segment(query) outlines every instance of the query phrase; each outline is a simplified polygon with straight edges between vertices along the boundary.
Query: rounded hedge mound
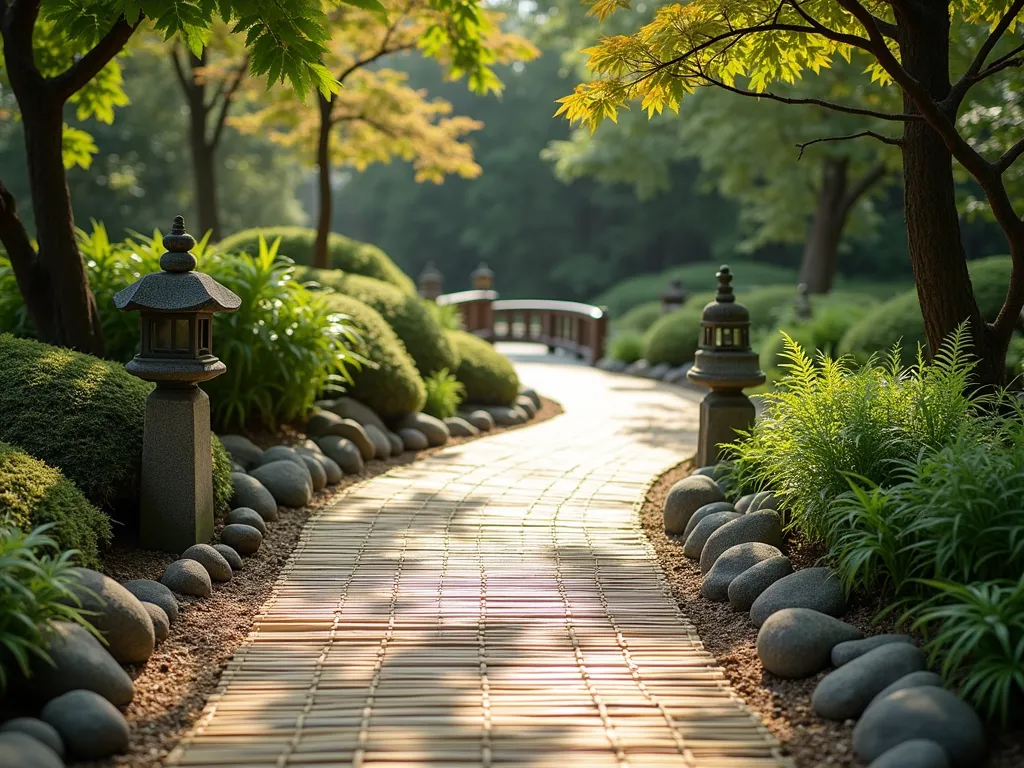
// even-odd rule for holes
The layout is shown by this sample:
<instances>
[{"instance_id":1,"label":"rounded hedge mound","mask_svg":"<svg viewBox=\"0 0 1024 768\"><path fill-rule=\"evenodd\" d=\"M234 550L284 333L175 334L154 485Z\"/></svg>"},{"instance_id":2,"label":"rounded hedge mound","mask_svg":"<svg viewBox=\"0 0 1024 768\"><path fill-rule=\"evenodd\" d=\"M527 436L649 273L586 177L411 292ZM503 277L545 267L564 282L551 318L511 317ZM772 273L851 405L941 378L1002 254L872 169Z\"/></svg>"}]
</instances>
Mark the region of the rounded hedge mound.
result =
<instances>
[{"instance_id":1,"label":"rounded hedge mound","mask_svg":"<svg viewBox=\"0 0 1024 768\"><path fill-rule=\"evenodd\" d=\"M127 373L121 364L3 333L0 337L0 412L0 440L17 446L57 469L77 486L89 501L102 509L113 509L134 515L138 505L145 407L145 400L154 386ZM225 504L231 492L230 465L222 455L217 461L219 442L214 439L214 499Z\"/></svg>"},{"instance_id":2,"label":"rounded hedge mound","mask_svg":"<svg viewBox=\"0 0 1024 768\"><path fill-rule=\"evenodd\" d=\"M412 279L408 276L377 246L352 239L336 233L331 233L328 240L328 257L331 268L378 279L395 286L410 295L416 295L416 287ZM224 252L245 252L255 255L258 251L260 234L270 244L280 237L279 254L290 258L298 264L312 266L316 233L315 229L292 226L278 226L274 227L246 229L224 238L216 246L217 250Z\"/></svg>"},{"instance_id":3,"label":"rounded hedge mound","mask_svg":"<svg viewBox=\"0 0 1024 768\"><path fill-rule=\"evenodd\" d=\"M664 363L676 366L693 361L699 342L699 330L704 303L688 303L682 308L665 314L650 327L645 337L646 350L645 357L652 365Z\"/></svg>"},{"instance_id":4,"label":"rounded hedge mound","mask_svg":"<svg viewBox=\"0 0 1024 768\"><path fill-rule=\"evenodd\" d=\"M365 355L377 368L365 365L360 369L350 368L354 384L350 388L351 395L371 408L385 420L396 419L421 409L425 402L425 387L412 359L393 329L377 311L353 297L333 292L326 297L332 311L346 314L357 328L365 346Z\"/></svg>"},{"instance_id":5,"label":"rounded hedge mound","mask_svg":"<svg viewBox=\"0 0 1024 768\"><path fill-rule=\"evenodd\" d=\"M334 289L338 292L355 298L377 311L393 329L411 356L420 374L424 378L444 368L454 372L458 365L458 357L445 335L442 327L420 299L403 293L395 287L369 277L328 270L311 270L310 275L317 281Z\"/></svg>"},{"instance_id":6,"label":"rounded hedge mound","mask_svg":"<svg viewBox=\"0 0 1024 768\"><path fill-rule=\"evenodd\" d=\"M466 388L465 402L469 404L492 405L510 405L518 396L520 384L514 367L508 359L496 351L492 344L468 332L459 330L448 330L447 336L461 360L455 370L455 376Z\"/></svg>"},{"instance_id":7,"label":"rounded hedge mound","mask_svg":"<svg viewBox=\"0 0 1024 768\"><path fill-rule=\"evenodd\" d=\"M911 289L875 307L848 330L839 344L839 353L850 355L862 363L875 354L886 355L897 343L901 343L901 360L908 366L916 361L917 345L926 343L924 324L916 289ZM1005 299L1011 267L1011 259L1005 256L994 256L970 262L968 267L976 300L986 320L994 320Z\"/></svg>"},{"instance_id":8,"label":"rounded hedge mound","mask_svg":"<svg viewBox=\"0 0 1024 768\"><path fill-rule=\"evenodd\" d=\"M0 521L19 528L26 532L44 524L55 523L48 535L56 541L61 550L79 549L79 563L91 567L99 566L99 548L108 543L111 537L111 525L108 517L89 502L78 488L56 469L33 457L20 448L0 442Z\"/></svg>"},{"instance_id":9,"label":"rounded hedge mound","mask_svg":"<svg viewBox=\"0 0 1024 768\"><path fill-rule=\"evenodd\" d=\"M644 333L655 322L660 318L663 313L661 300L655 300L638 305L611 322L615 333Z\"/></svg>"}]
</instances>

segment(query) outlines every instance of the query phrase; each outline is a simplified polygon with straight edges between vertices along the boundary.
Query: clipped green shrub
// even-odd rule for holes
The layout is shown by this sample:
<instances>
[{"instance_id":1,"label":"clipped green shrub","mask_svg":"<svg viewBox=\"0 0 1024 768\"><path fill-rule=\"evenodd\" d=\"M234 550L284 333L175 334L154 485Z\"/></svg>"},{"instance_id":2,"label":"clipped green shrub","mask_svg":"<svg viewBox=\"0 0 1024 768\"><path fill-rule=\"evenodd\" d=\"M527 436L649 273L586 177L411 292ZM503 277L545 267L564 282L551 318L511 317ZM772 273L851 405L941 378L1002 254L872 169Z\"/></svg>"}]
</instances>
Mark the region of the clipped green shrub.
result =
<instances>
[{"instance_id":1,"label":"clipped green shrub","mask_svg":"<svg viewBox=\"0 0 1024 768\"><path fill-rule=\"evenodd\" d=\"M648 274L638 275L623 281L593 298L592 304L607 307L612 317L619 317L638 305L655 301L668 287L672 279L680 279L685 290L692 292L705 292L715 290L717 283L716 274L722 262L698 262L670 268L659 274ZM746 261L730 261L729 265L736 278L734 286L745 292L768 286L783 285L793 286L791 293L795 295L795 287L797 283L797 274L795 270L762 263Z\"/></svg>"},{"instance_id":2,"label":"clipped green shrub","mask_svg":"<svg viewBox=\"0 0 1024 768\"><path fill-rule=\"evenodd\" d=\"M457 411L458 407L465 398L466 387L457 378L446 369L442 369L424 380L426 392L426 400L422 410L426 414L442 419L454 416Z\"/></svg>"},{"instance_id":3,"label":"clipped green shrub","mask_svg":"<svg viewBox=\"0 0 1024 768\"><path fill-rule=\"evenodd\" d=\"M332 232L327 243L330 268L377 279L393 285L408 295L416 295L416 288L412 279L402 272L382 250L371 244L358 241ZM279 252L301 265L312 266L316 233L314 229L290 226L245 229L216 243L216 250L223 253L247 252L252 255L258 254L259 240L261 234L268 243L280 238Z\"/></svg>"},{"instance_id":4,"label":"clipped green shrub","mask_svg":"<svg viewBox=\"0 0 1024 768\"><path fill-rule=\"evenodd\" d=\"M127 373L121 364L6 334L0 334L0 378L6 385L0 388L0 441L19 447L55 468L76 485L93 505L134 515L138 501L146 397L154 386ZM214 494L220 501L230 496L230 467L215 463Z\"/></svg>"},{"instance_id":5,"label":"clipped green shrub","mask_svg":"<svg viewBox=\"0 0 1024 768\"><path fill-rule=\"evenodd\" d=\"M466 386L466 402L473 404L488 405L507 405L513 402L519 393L519 380L514 367L510 361L494 349L493 345L470 333L463 331L448 331L447 334L461 361L455 372L457 379Z\"/></svg>"},{"instance_id":6,"label":"clipped green shrub","mask_svg":"<svg viewBox=\"0 0 1024 768\"><path fill-rule=\"evenodd\" d=\"M80 603L72 589L78 580L71 551L59 552L56 542L48 535L53 530L44 526L27 533L15 527L0 527L0 692L6 687L11 676L16 670L26 677L30 676L33 659L53 663L47 652L47 631L51 622L60 621L76 623L97 634L80 611Z\"/></svg>"},{"instance_id":7,"label":"clipped green shrub","mask_svg":"<svg viewBox=\"0 0 1024 768\"><path fill-rule=\"evenodd\" d=\"M215 514L226 513L230 508L230 502L234 492L231 476L232 468L232 463L230 455L217 436L212 434L211 445L213 481L213 493Z\"/></svg>"},{"instance_id":8,"label":"clipped green shrub","mask_svg":"<svg viewBox=\"0 0 1024 768\"><path fill-rule=\"evenodd\" d=\"M655 300L638 305L629 310L620 317L614 319L612 325L615 332L627 333L631 332L641 334L647 330L663 313L661 300Z\"/></svg>"},{"instance_id":9,"label":"clipped green shrub","mask_svg":"<svg viewBox=\"0 0 1024 768\"><path fill-rule=\"evenodd\" d=\"M360 369L351 371L352 382L347 389L351 395L371 408L386 420L396 419L409 413L421 410L425 400L424 384L412 359L393 329L377 311L353 297L337 293L328 293L325 298L331 310L348 316L361 341L362 353L369 363L362 365Z\"/></svg>"},{"instance_id":10,"label":"clipped green shrub","mask_svg":"<svg viewBox=\"0 0 1024 768\"><path fill-rule=\"evenodd\" d=\"M421 375L426 377L444 368L454 372L458 365L458 357L453 350L442 327L418 298L403 293L395 287L372 278L340 272L336 270L311 270L309 273L312 279L339 292L357 299L377 311L394 330L413 359Z\"/></svg>"},{"instance_id":11,"label":"clipped green shrub","mask_svg":"<svg viewBox=\"0 0 1024 768\"><path fill-rule=\"evenodd\" d=\"M92 567L99 566L99 549L110 541L111 527L109 518L89 502L77 487L56 469L33 457L21 449L5 443L0 443L0 525L29 530L47 524L55 524L49 533L61 550L78 549L80 563Z\"/></svg>"},{"instance_id":12,"label":"clipped green shrub","mask_svg":"<svg viewBox=\"0 0 1024 768\"><path fill-rule=\"evenodd\" d=\"M646 346L643 333L633 332L618 332L609 340L607 348L607 357L627 363L632 363L644 357Z\"/></svg>"},{"instance_id":13,"label":"clipped green shrub","mask_svg":"<svg viewBox=\"0 0 1024 768\"><path fill-rule=\"evenodd\" d=\"M911 364L916 356L917 345L926 343L924 324L916 289L911 289L875 307L850 328L839 345L839 353L851 355L860 362L865 362L874 354L886 354L897 342L901 342L903 364ZM993 256L968 263L975 296L981 311L987 320L994 320L1006 295L1011 267L1011 259L1005 256Z\"/></svg>"},{"instance_id":14,"label":"clipped green shrub","mask_svg":"<svg viewBox=\"0 0 1024 768\"><path fill-rule=\"evenodd\" d=\"M662 315L648 330L644 337L645 347L644 357L653 365L667 363L673 366L678 366L693 360L699 343L701 315L705 302L691 300L680 309Z\"/></svg>"}]
</instances>

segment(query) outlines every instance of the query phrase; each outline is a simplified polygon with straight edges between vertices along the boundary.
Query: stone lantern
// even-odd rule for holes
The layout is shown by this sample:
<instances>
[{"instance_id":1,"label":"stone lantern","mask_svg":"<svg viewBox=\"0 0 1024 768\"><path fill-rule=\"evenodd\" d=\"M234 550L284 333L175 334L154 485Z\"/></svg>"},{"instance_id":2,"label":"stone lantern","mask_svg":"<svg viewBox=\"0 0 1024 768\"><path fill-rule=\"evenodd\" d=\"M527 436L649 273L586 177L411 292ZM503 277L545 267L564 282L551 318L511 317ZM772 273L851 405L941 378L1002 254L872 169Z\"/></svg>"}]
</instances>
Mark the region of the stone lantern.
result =
<instances>
[{"instance_id":1,"label":"stone lantern","mask_svg":"<svg viewBox=\"0 0 1024 768\"><path fill-rule=\"evenodd\" d=\"M673 311L682 307L688 296L688 294L683 287L681 279L675 278L670 281L669 286L661 295L661 305L663 314Z\"/></svg>"},{"instance_id":2,"label":"stone lantern","mask_svg":"<svg viewBox=\"0 0 1024 768\"><path fill-rule=\"evenodd\" d=\"M419 292L422 298L432 301L435 301L442 291L443 281L443 275L437 268L433 261L429 261L419 276Z\"/></svg>"},{"instance_id":3,"label":"stone lantern","mask_svg":"<svg viewBox=\"0 0 1024 768\"><path fill-rule=\"evenodd\" d=\"M728 266L722 266L717 274L718 288L716 299L704 308L699 346L694 363L686 375L690 381L711 390L702 401L700 408L700 425L697 460L698 466L706 466L718 462L720 444L734 442L737 430L750 430L755 418L755 408L742 389L762 384L767 377L759 368L758 355L750 348L750 327L749 314L745 307L736 303L731 284L733 277Z\"/></svg>"},{"instance_id":4,"label":"stone lantern","mask_svg":"<svg viewBox=\"0 0 1024 768\"><path fill-rule=\"evenodd\" d=\"M807 283L799 283L797 293L797 298L795 302L795 311L796 315L799 319L806 320L811 318L813 313L809 297L809 289Z\"/></svg>"},{"instance_id":5,"label":"stone lantern","mask_svg":"<svg viewBox=\"0 0 1024 768\"><path fill-rule=\"evenodd\" d=\"M485 263L481 263L476 270L473 271L470 276L473 289L478 290L492 290L494 281L494 272L488 268Z\"/></svg>"},{"instance_id":6,"label":"stone lantern","mask_svg":"<svg viewBox=\"0 0 1024 768\"><path fill-rule=\"evenodd\" d=\"M160 258L161 272L148 274L113 297L117 309L140 312L141 344L140 352L125 366L129 373L157 385L146 401L140 504L140 543L144 548L179 553L197 543L209 541L213 533L212 463L209 397L196 385L226 372L225 366L212 352L212 314L238 310L242 299L207 275L194 270L198 262L189 251L196 241L185 231L183 218L178 216L162 243L167 250Z\"/></svg>"}]
</instances>

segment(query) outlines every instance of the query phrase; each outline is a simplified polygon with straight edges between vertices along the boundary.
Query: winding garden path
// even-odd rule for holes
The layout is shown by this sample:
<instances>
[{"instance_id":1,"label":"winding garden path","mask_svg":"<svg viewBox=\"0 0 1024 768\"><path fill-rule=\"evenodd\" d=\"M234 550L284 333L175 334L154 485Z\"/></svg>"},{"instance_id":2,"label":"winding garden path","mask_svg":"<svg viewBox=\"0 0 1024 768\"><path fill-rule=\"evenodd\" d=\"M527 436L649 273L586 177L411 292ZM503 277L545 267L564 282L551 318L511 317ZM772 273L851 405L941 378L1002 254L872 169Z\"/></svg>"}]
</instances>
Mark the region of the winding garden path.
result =
<instances>
[{"instance_id":1,"label":"winding garden path","mask_svg":"<svg viewBox=\"0 0 1024 768\"><path fill-rule=\"evenodd\" d=\"M310 521L246 641L234 656L196 726L168 759L169 766L528 766L532 768L684 766L752 768L787 764L772 737L735 695L669 592L635 513L647 485L657 473L693 451L697 419L696 398L661 384L605 374L579 365L522 362L522 379L565 405L566 414L535 426L456 446L348 489Z\"/></svg>"}]
</instances>

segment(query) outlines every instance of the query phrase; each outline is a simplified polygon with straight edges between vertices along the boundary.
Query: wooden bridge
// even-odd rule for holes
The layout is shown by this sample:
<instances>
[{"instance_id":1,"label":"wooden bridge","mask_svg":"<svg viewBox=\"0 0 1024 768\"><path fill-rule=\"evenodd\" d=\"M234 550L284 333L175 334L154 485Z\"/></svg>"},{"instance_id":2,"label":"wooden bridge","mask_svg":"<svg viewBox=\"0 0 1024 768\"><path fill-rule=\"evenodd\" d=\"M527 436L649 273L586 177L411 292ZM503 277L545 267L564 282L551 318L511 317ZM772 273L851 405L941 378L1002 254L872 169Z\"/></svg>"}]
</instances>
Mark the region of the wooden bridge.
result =
<instances>
[{"instance_id":1,"label":"wooden bridge","mask_svg":"<svg viewBox=\"0 0 1024 768\"><path fill-rule=\"evenodd\" d=\"M420 276L420 294L444 306L456 306L460 311L463 325L466 330L491 342L523 342L545 344L550 351L562 349L593 365L603 356L607 332L608 314L603 308L576 302L537 299L527 300L500 300L497 292L492 289L493 274L484 264L471 275L475 289L440 295L440 273L430 274L431 266Z\"/></svg>"}]
</instances>

